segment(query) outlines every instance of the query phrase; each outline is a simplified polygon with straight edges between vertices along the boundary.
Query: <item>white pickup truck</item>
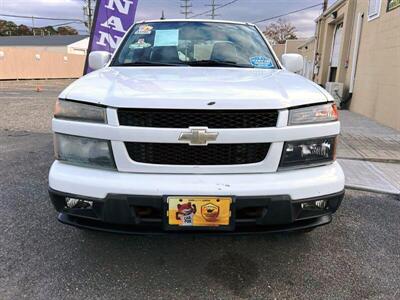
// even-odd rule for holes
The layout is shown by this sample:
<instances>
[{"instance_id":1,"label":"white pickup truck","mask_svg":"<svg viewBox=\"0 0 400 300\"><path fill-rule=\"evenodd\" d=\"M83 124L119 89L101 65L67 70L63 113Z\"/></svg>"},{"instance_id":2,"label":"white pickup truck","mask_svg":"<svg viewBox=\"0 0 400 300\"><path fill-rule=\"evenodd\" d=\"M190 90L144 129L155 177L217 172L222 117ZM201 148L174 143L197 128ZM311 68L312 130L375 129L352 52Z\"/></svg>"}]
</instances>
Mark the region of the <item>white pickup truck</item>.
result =
<instances>
[{"instance_id":1,"label":"white pickup truck","mask_svg":"<svg viewBox=\"0 0 400 300\"><path fill-rule=\"evenodd\" d=\"M74 82L61 93L56 104L53 125L56 160L49 173L49 191L52 202L59 214L58 219L63 223L89 229L138 234L182 232L197 233L259 233L296 230L305 232L330 222L344 195L344 176L341 168L335 160L336 147L340 126L334 100L323 88L294 73L301 71L304 62L300 55L292 54L283 55L281 63L256 25L246 23L202 20L157 20L136 23L126 34L116 52L112 56L106 52L91 52L89 58L90 67L96 70Z\"/></svg>"}]
</instances>

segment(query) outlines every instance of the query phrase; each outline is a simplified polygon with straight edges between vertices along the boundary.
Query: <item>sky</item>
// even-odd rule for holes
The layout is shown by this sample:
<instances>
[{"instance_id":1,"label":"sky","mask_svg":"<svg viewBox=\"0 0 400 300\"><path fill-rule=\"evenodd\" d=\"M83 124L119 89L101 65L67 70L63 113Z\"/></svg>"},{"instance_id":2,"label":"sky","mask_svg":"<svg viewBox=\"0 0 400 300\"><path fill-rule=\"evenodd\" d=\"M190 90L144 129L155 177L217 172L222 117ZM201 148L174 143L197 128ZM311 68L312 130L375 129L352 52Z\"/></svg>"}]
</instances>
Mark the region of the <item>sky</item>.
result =
<instances>
[{"instance_id":1,"label":"sky","mask_svg":"<svg viewBox=\"0 0 400 300\"><path fill-rule=\"evenodd\" d=\"M290 22L297 27L297 35L302 38L313 36L315 27L315 20L321 13L323 0L238 0L237 2L217 10L218 14L218 19L242 21L252 22L286 13L292 11L321 3L321 6L284 17L285 20ZM37 16L59 18L66 18L83 19L83 7L84 0L0 0L0 14L10 14L30 16ZM181 0L139 0L136 16L136 20L155 19L160 18L163 9L166 17L167 18L184 18L180 11ZM206 5L211 3L211 0L192 0L192 10L194 14L201 13L210 9ZM12 18L0 16L0 19L4 19L12 21L18 24L25 24L32 27L32 21L28 19ZM57 25L65 21L43 21L35 20L35 27L39 27L47 25ZM80 34L88 34L84 26L79 24L70 24L78 30ZM215 0L215 2L221 5L232 1L230 0ZM268 22L264 22L256 24L263 30ZM336 0L329 0L330 5ZM200 18L210 18L205 15Z\"/></svg>"}]
</instances>

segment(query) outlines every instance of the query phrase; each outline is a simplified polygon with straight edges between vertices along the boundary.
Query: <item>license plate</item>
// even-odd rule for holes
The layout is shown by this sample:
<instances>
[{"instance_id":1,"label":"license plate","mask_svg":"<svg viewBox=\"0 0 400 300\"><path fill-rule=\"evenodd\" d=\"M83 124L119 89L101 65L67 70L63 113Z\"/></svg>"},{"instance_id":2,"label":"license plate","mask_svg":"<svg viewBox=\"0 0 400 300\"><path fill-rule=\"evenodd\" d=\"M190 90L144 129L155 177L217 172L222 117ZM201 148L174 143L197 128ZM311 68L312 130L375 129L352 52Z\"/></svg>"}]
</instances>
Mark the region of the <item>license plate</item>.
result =
<instances>
[{"instance_id":1,"label":"license plate","mask_svg":"<svg viewBox=\"0 0 400 300\"><path fill-rule=\"evenodd\" d=\"M232 216L231 207L233 203L233 199L230 197L202 197L172 196L167 198L166 214L168 227L184 229L187 228L193 228L204 229L208 228L212 229L223 228L229 228L232 224Z\"/></svg>"}]
</instances>

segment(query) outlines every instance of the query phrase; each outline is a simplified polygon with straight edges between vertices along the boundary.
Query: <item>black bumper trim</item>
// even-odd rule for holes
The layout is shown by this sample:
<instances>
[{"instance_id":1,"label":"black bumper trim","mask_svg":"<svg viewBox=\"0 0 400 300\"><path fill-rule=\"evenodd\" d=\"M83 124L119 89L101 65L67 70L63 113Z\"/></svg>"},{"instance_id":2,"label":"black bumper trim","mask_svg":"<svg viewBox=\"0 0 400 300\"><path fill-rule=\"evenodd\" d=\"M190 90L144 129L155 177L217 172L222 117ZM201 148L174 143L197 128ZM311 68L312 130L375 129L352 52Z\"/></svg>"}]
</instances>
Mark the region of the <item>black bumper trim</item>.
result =
<instances>
[{"instance_id":1,"label":"black bumper trim","mask_svg":"<svg viewBox=\"0 0 400 300\"><path fill-rule=\"evenodd\" d=\"M163 225L163 196L147 196L110 194L104 199L85 197L73 194L65 193L49 189L50 198L54 206L59 213L58 220L62 223L82 228L116 233L133 234L170 234L175 232L165 231ZM235 197L236 231L212 232L195 231L197 233L181 231L176 233L191 234L251 234L300 230L321 226L331 222L333 213L338 209L344 196L344 191L334 194L298 200L292 200L286 195L275 196ZM94 202L92 209L65 209L65 197L77 198ZM301 203L318 200L328 200L329 205L327 209L319 211L302 211ZM141 215L144 209L151 212L145 216Z\"/></svg>"},{"instance_id":2,"label":"black bumper trim","mask_svg":"<svg viewBox=\"0 0 400 300\"><path fill-rule=\"evenodd\" d=\"M249 226L248 228L244 227L239 230L231 231L184 231L166 231L153 229L150 227L140 230L133 228L129 225L113 224L74 217L64 213L59 213L57 220L64 224L73 226L78 228L111 233L117 234L140 235L205 235L209 236L232 235L242 235L261 234L285 232L291 232L314 228L332 223L332 215L325 215L306 222L296 223L285 225L264 227L257 227Z\"/></svg>"}]
</instances>

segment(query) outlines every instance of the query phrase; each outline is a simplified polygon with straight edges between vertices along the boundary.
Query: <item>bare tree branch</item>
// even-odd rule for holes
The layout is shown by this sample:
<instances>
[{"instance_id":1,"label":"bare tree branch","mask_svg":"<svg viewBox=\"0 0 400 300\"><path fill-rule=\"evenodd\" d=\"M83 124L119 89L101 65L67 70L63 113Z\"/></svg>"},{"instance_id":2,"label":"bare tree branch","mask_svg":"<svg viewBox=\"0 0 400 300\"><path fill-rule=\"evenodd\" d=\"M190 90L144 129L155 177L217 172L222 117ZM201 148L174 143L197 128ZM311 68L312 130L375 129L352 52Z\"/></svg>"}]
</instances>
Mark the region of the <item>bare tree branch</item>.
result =
<instances>
[{"instance_id":1,"label":"bare tree branch","mask_svg":"<svg viewBox=\"0 0 400 300\"><path fill-rule=\"evenodd\" d=\"M296 27L289 22L286 21L282 19L278 19L277 22L274 22L266 26L266 30L263 32L265 36L269 39L274 41L279 44L283 44L287 41L285 40L293 39L297 39L296 31Z\"/></svg>"}]
</instances>

